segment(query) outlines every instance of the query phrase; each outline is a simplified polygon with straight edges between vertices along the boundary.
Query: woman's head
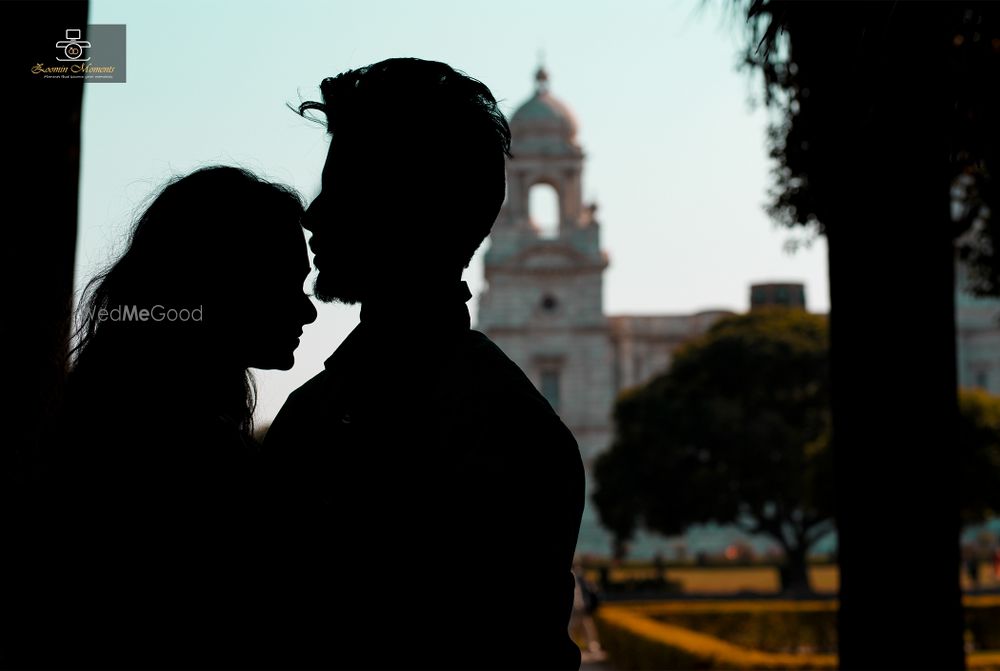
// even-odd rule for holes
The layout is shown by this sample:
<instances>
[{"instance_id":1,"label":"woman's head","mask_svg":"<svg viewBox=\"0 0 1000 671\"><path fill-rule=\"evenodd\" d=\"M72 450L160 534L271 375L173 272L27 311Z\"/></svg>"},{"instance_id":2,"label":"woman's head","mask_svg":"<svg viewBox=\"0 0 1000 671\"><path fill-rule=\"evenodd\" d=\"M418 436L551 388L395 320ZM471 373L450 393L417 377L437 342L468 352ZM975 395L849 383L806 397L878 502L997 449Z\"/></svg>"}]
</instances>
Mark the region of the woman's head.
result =
<instances>
[{"instance_id":1,"label":"woman's head","mask_svg":"<svg viewBox=\"0 0 1000 671\"><path fill-rule=\"evenodd\" d=\"M300 221L304 209L299 196L289 188L264 181L244 169L218 166L205 168L172 180L158 193L138 219L126 249L116 263L92 280L81 306L81 321L76 350L78 368L88 358L98 357L102 366L120 364L138 366L151 362L172 366L175 373L237 371L251 367L289 369L302 327L315 319L317 313L302 288L310 268Z\"/></svg>"}]
</instances>

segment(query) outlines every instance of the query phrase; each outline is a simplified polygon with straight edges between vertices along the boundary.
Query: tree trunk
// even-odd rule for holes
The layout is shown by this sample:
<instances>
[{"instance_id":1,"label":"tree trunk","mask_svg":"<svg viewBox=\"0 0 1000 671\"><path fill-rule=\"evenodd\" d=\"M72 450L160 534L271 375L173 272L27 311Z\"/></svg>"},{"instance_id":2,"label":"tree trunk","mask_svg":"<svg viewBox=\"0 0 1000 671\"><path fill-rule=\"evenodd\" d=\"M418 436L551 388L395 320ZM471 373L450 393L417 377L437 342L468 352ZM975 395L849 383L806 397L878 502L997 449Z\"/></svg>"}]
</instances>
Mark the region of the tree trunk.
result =
<instances>
[{"instance_id":1,"label":"tree trunk","mask_svg":"<svg viewBox=\"0 0 1000 671\"><path fill-rule=\"evenodd\" d=\"M831 311L832 409L841 585L839 619L840 664L842 669L964 669L963 627L959 581L959 542L956 356L954 318L954 271L949 207L947 62L949 6L935 3L858 3L813 6L812 18L790 27L793 54L803 76L808 73L812 128L809 142L818 159L810 186L831 210L824 220L828 234Z\"/></svg>"},{"instance_id":2,"label":"tree trunk","mask_svg":"<svg viewBox=\"0 0 1000 671\"><path fill-rule=\"evenodd\" d=\"M38 448L58 411L63 389L74 280L83 84L80 80L42 80L29 73L35 63L55 64L55 42L64 38L67 27L86 31L88 7L87 2L4 2L6 54L10 67L4 82L3 128L8 137L4 186L5 219L0 247L0 270L5 302L0 325L0 346L4 355L4 442L0 451L0 536L4 544L3 594L4 626L0 636L0 668L27 668L37 664L37 646L59 644L43 640L47 633L24 618L28 606L37 611L37 593L24 580L30 561L25 546L25 529L33 526L33 510L26 503L27 472L37 457Z\"/></svg>"},{"instance_id":3,"label":"tree trunk","mask_svg":"<svg viewBox=\"0 0 1000 671\"><path fill-rule=\"evenodd\" d=\"M794 548L785 548L785 557L779 571L782 595L793 597L806 596L812 594L808 573L807 556L807 548L801 546Z\"/></svg>"},{"instance_id":4,"label":"tree trunk","mask_svg":"<svg viewBox=\"0 0 1000 671\"><path fill-rule=\"evenodd\" d=\"M1 269L5 294L4 318L0 320L0 341L5 357L6 412L4 449L0 456L0 488L9 495L17 491L19 480L58 409L63 389L73 290L80 160L80 140L83 81L43 79L29 73L36 60L55 65L55 42L64 38L67 27L86 29L88 2L22 2L4 3L5 23L11 27L7 51L15 61L5 87L4 125L6 132L23 136L5 170L5 207L9 217L4 227ZM88 84L92 86L115 86L111 84Z\"/></svg>"}]
</instances>

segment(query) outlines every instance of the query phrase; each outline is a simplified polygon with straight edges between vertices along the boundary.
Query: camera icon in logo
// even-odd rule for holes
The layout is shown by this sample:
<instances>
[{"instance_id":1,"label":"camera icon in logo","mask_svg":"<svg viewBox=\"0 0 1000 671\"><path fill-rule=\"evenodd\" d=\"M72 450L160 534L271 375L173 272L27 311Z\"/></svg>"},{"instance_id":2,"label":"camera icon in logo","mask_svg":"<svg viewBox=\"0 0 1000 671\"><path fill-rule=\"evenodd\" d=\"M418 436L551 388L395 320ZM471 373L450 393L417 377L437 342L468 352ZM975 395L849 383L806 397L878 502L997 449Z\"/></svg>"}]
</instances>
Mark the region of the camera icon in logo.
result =
<instances>
[{"instance_id":1,"label":"camera icon in logo","mask_svg":"<svg viewBox=\"0 0 1000 671\"><path fill-rule=\"evenodd\" d=\"M90 41L81 40L81 29L66 29L65 34L66 39L56 42L56 47L62 50L65 57L56 56L58 61L68 61L72 62L89 61L90 57L83 57L85 49L91 47Z\"/></svg>"}]
</instances>

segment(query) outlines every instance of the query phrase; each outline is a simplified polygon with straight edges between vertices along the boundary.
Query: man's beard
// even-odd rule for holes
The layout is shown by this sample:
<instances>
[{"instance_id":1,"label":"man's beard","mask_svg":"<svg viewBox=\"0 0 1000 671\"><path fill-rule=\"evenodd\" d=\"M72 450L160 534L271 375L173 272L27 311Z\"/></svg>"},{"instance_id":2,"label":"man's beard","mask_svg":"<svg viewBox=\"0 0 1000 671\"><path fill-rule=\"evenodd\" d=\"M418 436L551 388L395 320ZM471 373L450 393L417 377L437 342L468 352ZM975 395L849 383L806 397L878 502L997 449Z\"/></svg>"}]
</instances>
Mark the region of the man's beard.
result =
<instances>
[{"instance_id":1,"label":"man's beard","mask_svg":"<svg viewBox=\"0 0 1000 671\"><path fill-rule=\"evenodd\" d=\"M314 283L313 295L319 300L325 303L340 302L349 305L360 303L362 299L362 293L360 288L343 276L337 276L328 271L319 270Z\"/></svg>"}]
</instances>

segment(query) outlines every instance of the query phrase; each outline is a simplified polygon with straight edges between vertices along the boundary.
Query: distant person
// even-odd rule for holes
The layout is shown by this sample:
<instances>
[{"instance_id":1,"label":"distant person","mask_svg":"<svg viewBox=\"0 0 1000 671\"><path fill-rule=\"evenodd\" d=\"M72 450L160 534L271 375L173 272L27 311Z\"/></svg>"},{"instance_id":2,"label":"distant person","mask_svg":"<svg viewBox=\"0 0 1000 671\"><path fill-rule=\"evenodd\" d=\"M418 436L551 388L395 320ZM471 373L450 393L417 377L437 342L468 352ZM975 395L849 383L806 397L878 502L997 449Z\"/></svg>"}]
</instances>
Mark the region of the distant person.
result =
<instances>
[{"instance_id":1,"label":"distant person","mask_svg":"<svg viewBox=\"0 0 1000 671\"><path fill-rule=\"evenodd\" d=\"M601 646L595 621L594 616L598 609L600 601L597 589L586 577L585 571L581 563L576 563L573 568L576 581L574 600L573 614L570 623L570 633L591 656L601 654Z\"/></svg>"},{"instance_id":2,"label":"distant person","mask_svg":"<svg viewBox=\"0 0 1000 671\"><path fill-rule=\"evenodd\" d=\"M319 299L361 305L360 324L325 363L325 369L291 395L264 438L265 455L285 477L301 536L313 540L312 560L295 575L301 590L315 595L311 612L296 615L314 643L315 666L353 668L578 669L581 655L567 633L576 585L571 568L584 502L584 471L578 447L571 433L521 370L483 334L470 329L469 292L461 273L489 232L503 201L511 131L488 87L444 64L414 59L391 59L323 80L323 102L306 102L299 112L323 112L331 140L320 193L308 209L305 223L319 273L314 290ZM402 552L408 559L404 570L395 558Z\"/></svg>"},{"instance_id":3,"label":"distant person","mask_svg":"<svg viewBox=\"0 0 1000 671\"><path fill-rule=\"evenodd\" d=\"M610 575L611 567L606 563L602 563L598 569L600 590L605 593L612 591L612 585Z\"/></svg>"},{"instance_id":4,"label":"distant person","mask_svg":"<svg viewBox=\"0 0 1000 671\"><path fill-rule=\"evenodd\" d=\"M962 550L964 568L968 577L970 585L970 589L975 590L979 588L979 558L977 548L972 545L963 545Z\"/></svg>"},{"instance_id":5,"label":"distant person","mask_svg":"<svg viewBox=\"0 0 1000 671\"><path fill-rule=\"evenodd\" d=\"M281 641L274 583L279 572L270 521L272 509L252 433L254 390L249 368L290 369L302 327L317 316L302 286L310 269L301 222L303 206L297 193L235 167L207 167L167 183L141 215L120 258L91 282L80 309L82 321L69 378L65 417L46 456L32 532L28 537L17 634L23 657L4 660L18 666L76 668L241 668L278 665L270 646Z\"/></svg>"},{"instance_id":6,"label":"distant person","mask_svg":"<svg viewBox=\"0 0 1000 671\"><path fill-rule=\"evenodd\" d=\"M658 589L663 589L666 585L665 562L664 556L661 550L657 549L654 553L652 563L654 571L654 578Z\"/></svg>"}]
</instances>

